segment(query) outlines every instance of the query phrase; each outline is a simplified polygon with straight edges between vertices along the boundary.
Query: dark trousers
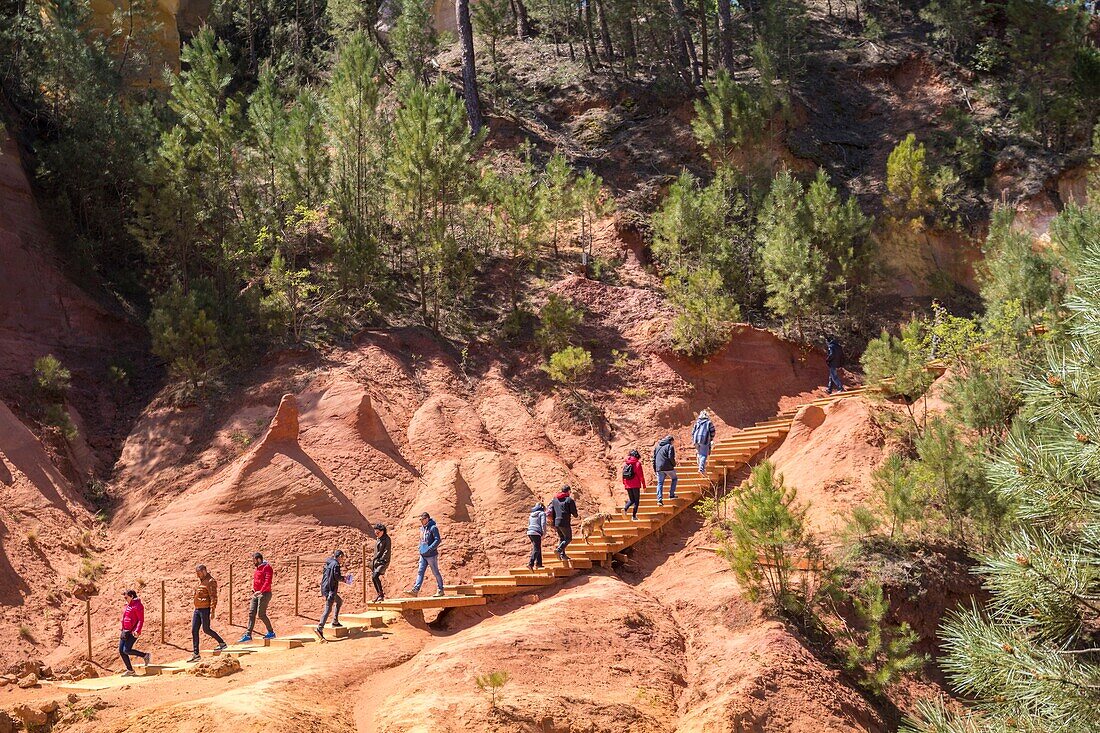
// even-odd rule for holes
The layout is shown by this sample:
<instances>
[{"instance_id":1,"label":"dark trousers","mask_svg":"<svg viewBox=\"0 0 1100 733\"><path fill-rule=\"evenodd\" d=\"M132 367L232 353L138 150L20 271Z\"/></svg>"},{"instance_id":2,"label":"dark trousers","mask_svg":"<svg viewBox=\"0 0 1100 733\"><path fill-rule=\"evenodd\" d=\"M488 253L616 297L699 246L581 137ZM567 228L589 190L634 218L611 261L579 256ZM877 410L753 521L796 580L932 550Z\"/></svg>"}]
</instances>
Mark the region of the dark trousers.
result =
<instances>
[{"instance_id":1,"label":"dark trousers","mask_svg":"<svg viewBox=\"0 0 1100 733\"><path fill-rule=\"evenodd\" d=\"M827 392L839 391L843 391L844 387L838 373L838 367L829 366L828 369L829 374L827 386Z\"/></svg>"},{"instance_id":2,"label":"dark trousers","mask_svg":"<svg viewBox=\"0 0 1100 733\"><path fill-rule=\"evenodd\" d=\"M250 600L249 615L249 622L247 630L248 635L252 635L257 618L263 622L269 634L273 634L273 628L266 611L272 595L270 591L257 594L255 592Z\"/></svg>"},{"instance_id":3,"label":"dark trousers","mask_svg":"<svg viewBox=\"0 0 1100 733\"><path fill-rule=\"evenodd\" d=\"M208 608L195 608L193 614L191 630L192 634L193 650L195 654L199 654L199 631L201 626L202 631L213 638L219 646L226 644L221 637L210 628L211 610Z\"/></svg>"},{"instance_id":4,"label":"dark trousers","mask_svg":"<svg viewBox=\"0 0 1100 733\"><path fill-rule=\"evenodd\" d=\"M623 509L624 513L633 507L632 517L636 519L637 517L637 513L640 503L640 497L641 489L640 488L627 488L628 500Z\"/></svg>"},{"instance_id":5,"label":"dark trousers","mask_svg":"<svg viewBox=\"0 0 1100 733\"><path fill-rule=\"evenodd\" d=\"M542 546L542 535L530 534L528 536L532 546L531 552L529 558L528 566L543 567Z\"/></svg>"},{"instance_id":6,"label":"dark trousers","mask_svg":"<svg viewBox=\"0 0 1100 733\"><path fill-rule=\"evenodd\" d=\"M144 652L133 649L133 646L136 642L137 638L131 631L122 631L120 636L119 649L119 654L123 661L127 671L133 671L129 657L131 656L144 657Z\"/></svg>"},{"instance_id":7,"label":"dark trousers","mask_svg":"<svg viewBox=\"0 0 1100 733\"><path fill-rule=\"evenodd\" d=\"M376 592L377 596L384 597L383 587L381 578L386 569L384 568L379 568L372 571L371 579Z\"/></svg>"},{"instance_id":8,"label":"dark trousers","mask_svg":"<svg viewBox=\"0 0 1100 733\"><path fill-rule=\"evenodd\" d=\"M565 554L566 547L568 546L572 539L572 529L570 524L554 527L559 537L560 541L557 547L556 551L559 556Z\"/></svg>"},{"instance_id":9,"label":"dark trousers","mask_svg":"<svg viewBox=\"0 0 1100 733\"><path fill-rule=\"evenodd\" d=\"M319 626L324 626L328 619L330 612L334 611L333 616L333 623L339 623L339 614L342 603L342 599L339 594L334 591L329 593L325 597L325 606L319 622Z\"/></svg>"}]
</instances>

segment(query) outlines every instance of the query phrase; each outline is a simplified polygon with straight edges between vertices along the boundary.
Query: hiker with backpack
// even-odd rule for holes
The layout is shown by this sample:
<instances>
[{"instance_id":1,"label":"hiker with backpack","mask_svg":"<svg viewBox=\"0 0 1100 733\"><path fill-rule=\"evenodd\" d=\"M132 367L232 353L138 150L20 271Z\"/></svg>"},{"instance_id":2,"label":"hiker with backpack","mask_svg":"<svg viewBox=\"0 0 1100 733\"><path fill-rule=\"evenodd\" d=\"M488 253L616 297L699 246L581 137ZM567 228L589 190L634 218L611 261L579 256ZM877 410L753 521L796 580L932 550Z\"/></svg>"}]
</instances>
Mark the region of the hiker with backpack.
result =
<instances>
[{"instance_id":1,"label":"hiker with backpack","mask_svg":"<svg viewBox=\"0 0 1100 733\"><path fill-rule=\"evenodd\" d=\"M568 563L569 559L565 551L572 539L572 531L571 524L572 518L580 516L575 502L571 496L571 487L564 484L561 490L550 503L549 514L560 540L556 550L557 557L564 562Z\"/></svg>"},{"instance_id":2,"label":"hiker with backpack","mask_svg":"<svg viewBox=\"0 0 1100 733\"><path fill-rule=\"evenodd\" d=\"M338 592L340 582L350 583L350 576L344 577L341 561L346 554L338 548L325 562L320 583L320 594L325 600L324 608L318 624L315 628L315 632L318 638L323 641L325 637L323 631L330 614L333 614L332 628L340 628L339 615L342 604L342 598Z\"/></svg>"},{"instance_id":3,"label":"hiker with backpack","mask_svg":"<svg viewBox=\"0 0 1100 733\"><path fill-rule=\"evenodd\" d=\"M151 661L151 654L147 652L142 652L133 648L143 627L144 619L144 610L143 605L135 590L126 590L122 596L125 603L121 618L121 627L119 647L119 653L124 663L126 670L122 676L131 676L135 674L130 660L130 656L143 658L144 666L148 667Z\"/></svg>"},{"instance_id":4,"label":"hiker with backpack","mask_svg":"<svg viewBox=\"0 0 1100 733\"><path fill-rule=\"evenodd\" d=\"M542 540L546 530L547 520L547 515L543 502L539 502L534 505L529 515L527 534L532 546L531 552L527 566L528 570L543 569L542 546Z\"/></svg>"},{"instance_id":5,"label":"hiker with backpack","mask_svg":"<svg viewBox=\"0 0 1100 733\"><path fill-rule=\"evenodd\" d=\"M391 559L391 539L384 524L378 523L373 526L378 535L371 565L371 578L376 592L376 596L373 602L377 603L385 600L384 590L382 585L381 576L385 574Z\"/></svg>"},{"instance_id":6,"label":"hiker with backpack","mask_svg":"<svg viewBox=\"0 0 1100 733\"><path fill-rule=\"evenodd\" d=\"M653 449L653 463L657 478L657 502L659 506L663 506L663 498L664 486L666 479L671 479L669 498L675 500L678 477L675 470L676 464L673 435L666 435Z\"/></svg>"},{"instance_id":7,"label":"hiker with backpack","mask_svg":"<svg viewBox=\"0 0 1100 733\"><path fill-rule=\"evenodd\" d=\"M840 378L838 370L844 365L844 353L842 348L834 336L830 335L826 337L826 362L828 370L827 394L843 392L844 386Z\"/></svg>"},{"instance_id":8,"label":"hiker with backpack","mask_svg":"<svg viewBox=\"0 0 1100 733\"><path fill-rule=\"evenodd\" d=\"M246 643L251 641L254 627L258 617L267 628L263 638L267 640L274 639L276 636L267 614L267 608L272 596L273 569L270 564L265 561L261 553L255 551L253 558L255 567L253 581L253 593L249 606L249 623L246 631L238 643Z\"/></svg>"},{"instance_id":9,"label":"hiker with backpack","mask_svg":"<svg viewBox=\"0 0 1100 733\"><path fill-rule=\"evenodd\" d=\"M623 484L628 496L627 502L622 510L624 514L633 507L631 519L637 521L637 512L639 508L641 491L647 488L639 451L632 449L625 460L622 470L622 476Z\"/></svg>"},{"instance_id":10,"label":"hiker with backpack","mask_svg":"<svg viewBox=\"0 0 1100 733\"><path fill-rule=\"evenodd\" d=\"M441 542L441 535L436 523L426 511L420 515L421 529L418 549L420 556L416 580L412 588L408 590L408 595L412 597L417 596L424 580L426 570L430 567L437 583L437 591L434 597L442 597L444 593L444 582L438 565L438 547Z\"/></svg>"},{"instance_id":11,"label":"hiker with backpack","mask_svg":"<svg viewBox=\"0 0 1100 733\"><path fill-rule=\"evenodd\" d=\"M705 475L707 461L716 432L715 427L711 421L706 410L702 410L699 414L692 430L692 440L697 453L699 473Z\"/></svg>"}]
</instances>

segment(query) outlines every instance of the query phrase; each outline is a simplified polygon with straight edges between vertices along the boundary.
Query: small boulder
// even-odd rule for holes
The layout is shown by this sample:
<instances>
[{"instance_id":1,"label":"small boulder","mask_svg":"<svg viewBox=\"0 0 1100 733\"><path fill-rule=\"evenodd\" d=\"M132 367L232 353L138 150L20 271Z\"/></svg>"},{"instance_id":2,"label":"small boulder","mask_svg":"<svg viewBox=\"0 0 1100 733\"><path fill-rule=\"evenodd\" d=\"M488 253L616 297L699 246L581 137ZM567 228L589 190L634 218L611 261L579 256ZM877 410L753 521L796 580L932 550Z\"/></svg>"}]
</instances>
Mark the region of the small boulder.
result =
<instances>
[{"instance_id":1,"label":"small boulder","mask_svg":"<svg viewBox=\"0 0 1100 733\"><path fill-rule=\"evenodd\" d=\"M67 701L71 704L75 704L79 702L80 696L75 693L69 693L67 696Z\"/></svg>"},{"instance_id":2,"label":"small boulder","mask_svg":"<svg viewBox=\"0 0 1100 733\"><path fill-rule=\"evenodd\" d=\"M38 686L38 679L35 674L31 673L20 678L17 683L18 687L22 689L29 689Z\"/></svg>"},{"instance_id":3,"label":"small boulder","mask_svg":"<svg viewBox=\"0 0 1100 733\"><path fill-rule=\"evenodd\" d=\"M71 667L68 671L68 679L75 681L86 679L96 678L100 675L94 664L87 661L83 661Z\"/></svg>"},{"instance_id":4,"label":"small boulder","mask_svg":"<svg viewBox=\"0 0 1100 733\"><path fill-rule=\"evenodd\" d=\"M50 721L50 713L45 710L42 706L31 704L20 704L13 707L11 713L22 722L23 726L28 730L46 726Z\"/></svg>"},{"instance_id":5,"label":"small boulder","mask_svg":"<svg viewBox=\"0 0 1100 733\"><path fill-rule=\"evenodd\" d=\"M189 670L190 674L201 677L220 678L240 671L241 667L240 663L236 658L224 657L220 657L214 660L204 661L197 664Z\"/></svg>"}]
</instances>

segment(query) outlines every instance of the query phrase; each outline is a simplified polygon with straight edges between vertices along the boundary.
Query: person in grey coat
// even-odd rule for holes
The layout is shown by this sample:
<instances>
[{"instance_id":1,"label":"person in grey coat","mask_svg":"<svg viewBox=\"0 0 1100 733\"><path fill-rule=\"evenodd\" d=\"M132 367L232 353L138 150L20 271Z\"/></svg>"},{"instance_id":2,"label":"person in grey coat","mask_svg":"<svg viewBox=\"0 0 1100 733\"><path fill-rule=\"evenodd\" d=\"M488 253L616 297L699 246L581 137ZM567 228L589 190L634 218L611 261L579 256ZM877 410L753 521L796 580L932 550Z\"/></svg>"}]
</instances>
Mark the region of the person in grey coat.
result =
<instances>
[{"instance_id":1,"label":"person in grey coat","mask_svg":"<svg viewBox=\"0 0 1100 733\"><path fill-rule=\"evenodd\" d=\"M532 546L531 552L527 566L529 570L536 568L543 568L542 550L541 546L547 523L545 506L539 501L532 509L529 515L527 534Z\"/></svg>"}]
</instances>

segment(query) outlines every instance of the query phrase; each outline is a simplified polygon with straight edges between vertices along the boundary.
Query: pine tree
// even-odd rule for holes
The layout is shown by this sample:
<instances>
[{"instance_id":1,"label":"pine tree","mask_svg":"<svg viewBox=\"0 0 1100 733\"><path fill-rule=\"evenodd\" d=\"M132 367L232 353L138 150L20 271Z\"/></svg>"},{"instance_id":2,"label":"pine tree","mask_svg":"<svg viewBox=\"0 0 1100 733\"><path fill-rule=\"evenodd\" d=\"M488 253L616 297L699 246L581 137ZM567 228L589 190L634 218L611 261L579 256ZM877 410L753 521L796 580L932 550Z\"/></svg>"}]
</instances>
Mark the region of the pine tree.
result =
<instances>
[{"instance_id":1,"label":"pine tree","mask_svg":"<svg viewBox=\"0 0 1100 733\"><path fill-rule=\"evenodd\" d=\"M472 158L481 138L471 138L461 102L443 81L430 87L414 84L405 88L402 104L393 121L393 148L387 171L390 202L402 240L413 260L413 270L423 322L434 330L439 328L444 299L456 294L465 284L465 265L455 225L478 180L478 170Z\"/></svg>"},{"instance_id":2,"label":"pine tree","mask_svg":"<svg viewBox=\"0 0 1100 733\"><path fill-rule=\"evenodd\" d=\"M750 147L759 142L765 130L770 110L762 107L753 91L737 83L726 70L720 70L713 80L704 83L705 96L694 103L696 116L692 123L693 133L708 157L716 167L730 160L737 151Z\"/></svg>"},{"instance_id":3,"label":"pine tree","mask_svg":"<svg viewBox=\"0 0 1100 733\"><path fill-rule=\"evenodd\" d=\"M574 190L575 174L563 155L556 152L547 163L543 176L542 195L546 215L553 228L553 252L556 257L559 253L559 231L561 224L575 217L579 205Z\"/></svg>"},{"instance_id":4,"label":"pine tree","mask_svg":"<svg viewBox=\"0 0 1100 733\"><path fill-rule=\"evenodd\" d=\"M811 226L805 202L803 186L787 171L783 171L776 176L758 217L758 232L764 281L768 292L767 304L772 311L802 330L807 322L818 320L829 305L826 287L828 262L824 252L814 245L811 235Z\"/></svg>"},{"instance_id":5,"label":"pine tree","mask_svg":"<svg viewBox=\"0 0 1100 733\"><path fill-rule=\"evenodd\" d=\"M364 33L353 33L340 49L324 100L328 145L332 152L331 196L334 240L334 263L337 285L346 296L374 282L382 269L379 262L385 222L383 177L387 129L378 109L381 90L381 69L379 55Z\"/></svg>"},{"instance_id":6,"label":"pine tree","mask_svg":"<svg viewBox=\"0 0 1100 733\"><path fill-rule=\"evenodd\" d=\"M1094 237L1075 260L1074 296L1066 303L1072 314L1068 339L1051 347L1044 369L1024 382L1025 405L1004 447L988 469L991 484L1010 506L1015 525L997 551L985 558L981 566L991 598L985 609L961 612L947 622L942 632L947 653L941 663L955 688L977 701L973 712L957 717L938 705L925 705L922 717L911 729L923 733L999 733L1006 732L1083 733L1100 729L1100 561L1100 502L1096 489L1100 474L1095 447L1100 430L1100 249L1100 237Z\"/></svg>"}]
</instances>

